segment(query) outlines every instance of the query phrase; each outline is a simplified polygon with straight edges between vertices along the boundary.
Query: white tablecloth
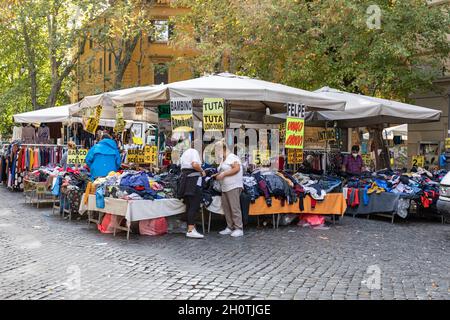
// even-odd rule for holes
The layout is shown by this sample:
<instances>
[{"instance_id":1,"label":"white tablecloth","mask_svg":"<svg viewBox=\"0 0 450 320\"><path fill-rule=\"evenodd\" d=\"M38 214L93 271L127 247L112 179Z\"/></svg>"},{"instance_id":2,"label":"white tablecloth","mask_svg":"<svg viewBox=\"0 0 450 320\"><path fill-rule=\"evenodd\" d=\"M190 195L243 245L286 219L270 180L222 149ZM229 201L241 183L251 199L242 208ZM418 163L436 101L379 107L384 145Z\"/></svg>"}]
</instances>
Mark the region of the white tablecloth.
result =
<instances>
[{"instance_id":1,"label":"white tablecloth","mask_svg":"<svg viewBox=\"0 0 450 320\"><path fill-rule=\"evenodd\" d=\"M138 221L170 216L180 214L185 212L185 205L181 200L175 199L142 200L125 200L105 197L105 208L101 209L96 207L96 199L95 195L89 195L88 205L85 205L83 200L81 202L80 209L80 213L83 213L87 211L96 211L114 214L112 215L124 216L129 225L132 221Z\"/></svg>"}]
</instances>

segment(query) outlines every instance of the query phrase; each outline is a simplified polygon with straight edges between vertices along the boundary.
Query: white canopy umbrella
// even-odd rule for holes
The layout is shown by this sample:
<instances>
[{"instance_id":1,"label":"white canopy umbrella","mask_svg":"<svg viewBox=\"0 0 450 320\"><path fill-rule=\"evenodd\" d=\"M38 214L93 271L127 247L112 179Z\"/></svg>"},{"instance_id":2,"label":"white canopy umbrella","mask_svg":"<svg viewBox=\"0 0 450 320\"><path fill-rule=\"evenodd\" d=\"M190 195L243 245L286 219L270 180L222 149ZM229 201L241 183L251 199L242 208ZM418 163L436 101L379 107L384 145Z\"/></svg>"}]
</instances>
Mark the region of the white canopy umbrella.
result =
<instances>
[{"instance_id":1,"label":"white canopy umbrella","mask_svg":"<svg viewBox=\"0 0 450 320\"><path fill-rule=\"evenodd\" d=\"M402 140L406 141L408 136L408 126L407 124L403 124L401 125L395 126L387 128L383 130L383 138L387 139L388 140L393 140L394 136L401 136ZM364 133L363 135L363 139L368 140L370 137L369 133Z\"/></svg>"},{"instance_id":2,"label":"white canopy umbrella","mask_svg":"<svg viewBox=\"0 0 450 320\"><path fill-rule=\"evenodd\" d=\"M69 110L71 107L76 108L79 103L74 103L76 104L72 104L56 107L48 108L36 110L19 114L13 115L14 121L17 123L44 123L65 122L70 119L70 115Z\"/></svg>"},{"instance_id":3,"label":"white canopy umbrella","mask_svg":"<svg viewBox=\"0 0 450 320\"><path fill-rule=\"evenodd\" d=\"M160 85L156 86L149 86L129 88L125 89L108 92L83 98L77 106L70 106L70 115L80 115L80 111L84 109L90 108L98 106L103 106L102 118L114 119L115 117L114 106L120 105L135 104L136 102L145 101L164 102L168 100L167 89L164 85ZM128 120L145 120L138 117L140 119L128 118L124 117Z\"/></svg>"},{"instance_id":4,"label":"white canopy umbrella","mask_svg":"<svg viewBox=\"0 0 450 320\"><path fill-rule=\"evenodd\" d=\"M15 123L58 123L56 122L66 123L70 122L75 123L82 123L82 117L74 117L70 116L70 111L69 111L71 107L76 107L80 103L71 104L55 107L36 110L29 112L13 115ZM100 119L99 125L103 126L110 127L115 127L115 120L111 119ZM126 121L126 129L130 128L132 124L132 121Z\"/></svg>"},{"instance_id":5,"label":"white canopy umbrella","mask_svg":"<svg viewBox=\"0 0 450 320\"><path fill-rule=\"evenodd\" d=\"M167 85L170 98L182 98L203 99L209 97L214 98L224 98L231 106L232 111L258 112L263 115L266 113L266 108L270 108L273 113L286 111L285 104L289 102L305 104L311 110L344 110L345 104L345 100L330 98L321 94L295 88L284 85L250 78L227 73L221 73L183 81L175 82Z\"/></svg>"},{"instance_id":6,"label":"white canopy umbrella","mask_svg":"<svg viewBox=\"0 0 450 320\"><path fill-rule=\"evenodd\" d=\"M411 123L421 123L426 122L439 121L442 112L437 110L380 98L373 97L350 93L327 87L324 87L315 91L315 92L323 94L329 98L342 99L347 102L345 111L316 111L312 116L312 120L323 121L337 121L341 127L355 127L386 123L398 124Z\"/></svg>"}]
</instances>

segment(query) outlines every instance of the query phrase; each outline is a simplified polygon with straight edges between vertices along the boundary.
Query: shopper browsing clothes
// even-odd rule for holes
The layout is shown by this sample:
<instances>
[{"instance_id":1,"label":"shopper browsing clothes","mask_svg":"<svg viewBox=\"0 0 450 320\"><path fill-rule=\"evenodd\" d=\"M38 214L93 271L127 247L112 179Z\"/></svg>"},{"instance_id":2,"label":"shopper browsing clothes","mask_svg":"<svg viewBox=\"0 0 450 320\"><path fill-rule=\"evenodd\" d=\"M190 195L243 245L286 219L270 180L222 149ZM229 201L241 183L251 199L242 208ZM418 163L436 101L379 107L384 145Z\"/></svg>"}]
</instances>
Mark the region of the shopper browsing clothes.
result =
<instances>
[{"instance_id":1,"label":"shopper browsing clothes","mask_svg":"<svg viewBox=\"0 0 450 320\"><path fill-rule=\"evenodd\" d=\"M180 158L181 172L178 194L179 198L183 198L186 208L187 220L188 228L186 236L190 238L195 238L202 239L204 236L198 232L195 227L195 218L200 208L202 197L202 178L205 174L201 167L202 162L198 151L191 146L190 148L183 152Z\"/></svg>"},{"instance_id":2,"label":"shopper browsing clothes","mask_svg":"<svg viewBox=\"0 0 450 320\"><path fill-rule=\"evenodd\" d=\"M107 134L103 134L102 139L90 149L86 157L85 161L90 170L91 175L91 179L94 180L98 177L104 177L108 175L111 171L118 171L121 165L121 159L119 151L116 142Z\"/></svg>"},{"instance_id":3,"label":"shopper browsing clothes","mask_svg":"<svg viewBox=\"0 0 450 320\"><path fill-rule=\"evenodd\" d=\"M240 203L240 196L243 189L243 173L242 164L238 156L231 152L224 141L218 143L220 143L223 149L223 160L219 167L219 173L214 177L221 183L222 195L221 199L222 203L222 207L226 219L227 227L219 234L226 235L230 235L234 237L238 237L243 236L243 225L241 208Z\"/></svg>"},{"instance_id":4,"label":"shopper browsing clothes","mask_svg":"<svg viewBox=\"0 0 450 320\"><path fill-rule=\"evenodd\" d=\"M350 175L360 175L363 169L363 160L361 156L359 153L360 148L356 145L353 145L351 151L351 155L347 156L344 160L343 167L343 171Z\"/></svg>"}]
</instances>

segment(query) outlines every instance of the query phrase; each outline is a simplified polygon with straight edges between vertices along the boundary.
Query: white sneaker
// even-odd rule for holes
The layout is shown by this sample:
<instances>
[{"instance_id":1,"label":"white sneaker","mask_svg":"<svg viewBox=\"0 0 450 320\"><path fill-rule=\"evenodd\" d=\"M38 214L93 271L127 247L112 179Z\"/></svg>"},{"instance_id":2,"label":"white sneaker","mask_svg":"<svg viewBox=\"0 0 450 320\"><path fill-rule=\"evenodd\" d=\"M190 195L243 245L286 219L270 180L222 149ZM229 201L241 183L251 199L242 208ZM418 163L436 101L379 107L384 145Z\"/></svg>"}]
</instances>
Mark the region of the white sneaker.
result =
<instances>
[{"instance_id":1,"label":"white sneaker","mask_svg":"<svg viewBox=\"0 0 450 320\"><path fill-rule=\"evenodd\" d=\"M224 235L228 235L232 234L233 230L232 230L227 227L227 228L219 232L219 234Z\"/></svg>"},{"instance_id":2,"label":"white sneaker","mask_svg":"<svg viewBox=\"0 0 450 320\"><path fill-rule=\"evenodd\" d=\"M186 233L186 237L193 238L201 239L204 238L204 235L201 234L196 231L196 229L194 229L191 231Z\"/></svg>"},{"instance_id":3,"label":"white sneaker","mask_svg":"<svg viewBox=\"0 0 450 320\"><path fill-rule=\"evenodd\" d=\"M239 237L244 235L243 230L239 229L237 229L235 230L231 233L232 238L233 237Z\"/></svg>"}]
</instances>

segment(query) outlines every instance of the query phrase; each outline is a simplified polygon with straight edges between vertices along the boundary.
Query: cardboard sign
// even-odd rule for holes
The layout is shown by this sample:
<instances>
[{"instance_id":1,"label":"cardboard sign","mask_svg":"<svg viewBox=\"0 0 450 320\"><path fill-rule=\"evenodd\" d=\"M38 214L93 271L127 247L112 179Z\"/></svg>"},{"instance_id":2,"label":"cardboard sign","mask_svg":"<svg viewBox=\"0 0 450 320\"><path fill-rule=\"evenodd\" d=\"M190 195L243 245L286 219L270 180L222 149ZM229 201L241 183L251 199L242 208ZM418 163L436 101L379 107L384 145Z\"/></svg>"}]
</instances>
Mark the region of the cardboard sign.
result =
<instances>
[{"instance_id":1,"label":"cardboard sign","mask_svg":"<svg viewBox=\"0 0 450 320\"><path fill-rule=\"evenodd\" d=\"M85 159L87 155L88 151L87 149L79 149L75 150L69 149L68 151L67 164L72 165L81 165L85 164Z\"/></svg>"},{"instance_id":2,"label":"cardboard sign","mask_svg":"<svg viewBox=\"0 0 450 320\"><path fill-rule=\"evenodd\" d=\"M114 129L113 129L115 133L120 133L124 131L125 129L125 122L123 112L123 106L121 105L115 107L116 115L116 120L115 124Z\"/></svg>"},{"instance_id":3,"label":"cardboard sign","mask_svg":"<svg viewBox=\"0 0 450 320\"><path fill-rule=\"evenodd\" d=\"M171 118L172 132L190 132L194 130L193 113L193 104L192 99L184 99L172 99L170 102L170 108Z\"/></svg>"},{"instance_id":4,"label":"cardboard sign","mask_svg":"<svg viewBox=\"0 0 450 320\"><path fill-rule=\"evenodd\" d=\"M288 117L286 121L286 133L285 148L290 149L303 149L304 143L304 119L294 118Z\"/></svg>"},{"instance_id":5,"label":"cardboard sign","mask_svg":"<svg viewBox=\"0 0 450 320\"><path fill-rule=\"evenodd\" d=\"M127 152L127 163L144 163L144 150L136 149L129 149ZM141 161L142 159L142 162L138 162Z\"/></svg>"},{"instance_id":6,"label":"cardboard sign","mask_svg":"<svg viewBox=\"0 0 450 320\"><path fill-rule=\"evenodd\" d=\"M288 152L288 164L302 164L303 162L303 150L299 149L289 149Z\"/></svg>"},{"instance_id":7,"label":"cardboard sign","mask_svg":"<svg viewBox=\"0 0 450 320\"><path fill-rule=\"evenodd\" d=\"M328 130L320 131L319 134L319 141L335 141L336 139L336 132L334 129L330 129Z\"/></svg>"},{"instance_id":8,"label":"cardboard sign","mask_svg":"<svg viewBox=\"0 0 450 320\"><path fill-rule=\"evenodd\" d=\"M425 163L425 157L421 155L416 155L412 157L412 166L420 167L424 167Z\"/></svg>"},{"instance_id":9,"label":"cardboard sign","mask_svg":"<svg viewBox=\"0 0 450 320\"><path fill-rule=\"evenodd\" d=\"M95 134L97 130L97 128L99 124L102 111L102 106L97 106L95 110L95 114L92 116L90 116L87 122L85 130L86 131L92 134Z\"/></svg>"},{"instance_id":10,"label":"cardboard sign","mask_svg":"<svg viewBox=\"0 0 450 320\"><path fill-rule=\"evenodd\" d=\"M225 100L221 98L205 98L203 101L203 127L204 131L225 131Z\"/></svg>"},{"instance_id":11,"label":"cardboard sign","mask_svg":"<svg viewBox=\"0 0 450 320\"><path fill-rule=\"evenodd\" d=\"M270 165L270 151L268 150L266 150L263 152L259 150L253 150L253 163L256 165Z\"/></svg>"},{"instance_id":12,"label":"cardboard sign","mask_svg":"<svg viewBox=\"0 0 450 320\"><path fill-rule=\"evenodd\" d=\"M158 159L157 147L155 146L145 146L144 149L144 163L146 164L150 164L157 165Z\"/></svg>"}]
</instances>

